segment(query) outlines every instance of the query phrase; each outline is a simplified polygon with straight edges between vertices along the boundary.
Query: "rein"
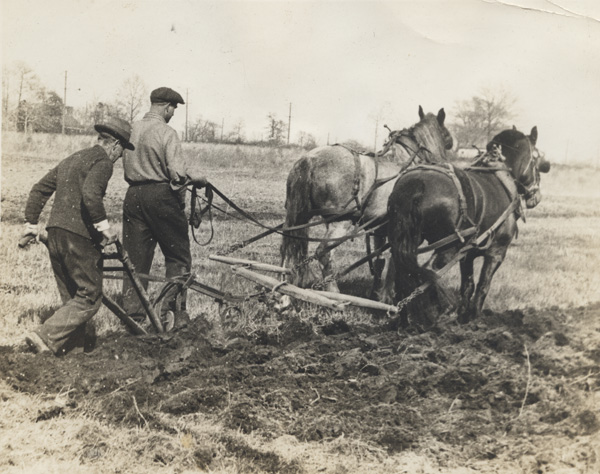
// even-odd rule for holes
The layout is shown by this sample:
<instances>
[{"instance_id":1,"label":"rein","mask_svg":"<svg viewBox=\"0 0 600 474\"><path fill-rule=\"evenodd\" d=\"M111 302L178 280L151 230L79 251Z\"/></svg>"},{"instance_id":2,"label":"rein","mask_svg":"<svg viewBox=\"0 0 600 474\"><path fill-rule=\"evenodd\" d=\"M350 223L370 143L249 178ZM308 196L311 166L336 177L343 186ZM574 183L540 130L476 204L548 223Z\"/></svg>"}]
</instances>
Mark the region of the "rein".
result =
<instances>
[{"instance_id":1,"label":"rein","mask_svg":"<svg viewBox=\"0 0 600 474\"><path fill-rule=\"evenodd\" d=\"M301 225L289 227L285 227L281 224L275 227L269 226L261 222L238 206L213 185L209 184L207 186L230 206L244 217L252 222L256 225L265 229L266 231L244 242L250 243L272 233L277 233L281 235L285 235L289 237L316 242L345 241L349 239L364 235L373 231L371 230L366 231L367 228L375 223L380 218L374 218L361 225L357 230L357 232L337 238L324 239L318 238L298 237L288 234L290 231L302 229L318 225L330 223L347 215L354 213L356 209L351 209L340 215L334 215L329 218ZM375 229L379 228L383 224L378 224Z\"/></svg>"},{"instance_id":2,"label":"rein","mask_svg":"<svg viewBox=\"0 0 600 474\"><path fill-rule=\"evenodd\" d=\"M199 197L198 199L197 187L193 185L191 192L191 199L189 223L191 229L194 242L201 246L206 246L211 242L214 236L214 232L212 212L213 191L211 185L206 185L205 194L207 205L202 209L198 210L197 208ZM207 213L208 213L210 225L210 235L207 241L203 243L198 242L196 237L195 230L198 229L202 221L202 216Z\"/></svg>"}]
</instances>

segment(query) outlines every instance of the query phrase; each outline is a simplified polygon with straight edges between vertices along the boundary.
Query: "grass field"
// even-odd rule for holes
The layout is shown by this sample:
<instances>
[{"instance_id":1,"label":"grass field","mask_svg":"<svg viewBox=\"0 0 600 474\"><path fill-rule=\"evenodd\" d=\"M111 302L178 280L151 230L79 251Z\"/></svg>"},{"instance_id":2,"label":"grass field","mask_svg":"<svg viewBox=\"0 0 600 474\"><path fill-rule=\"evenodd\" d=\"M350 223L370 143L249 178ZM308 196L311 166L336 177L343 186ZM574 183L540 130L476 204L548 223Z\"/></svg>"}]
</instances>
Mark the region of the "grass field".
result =
<instances>
[{"instance_id":1,"label":"grass field","mask_svg":"<svg viewBox=\"0 0 600 474\"><path fill-rule=\"evenodd\" d=\"M543 200L538 207L527 212L526 223L519 223L519 234L494 280L485 307L494 312L522 310L558 313L595 306L600 300L600 169L554 166L550 173L542 176ZM39 424L36 418L50 406L67 402L68 394L36 395L15 392L14 388L4 383L0 388L0 458L10 453L11 463L0 461L0 470L7 472L57 472L68 468L76 472L181 472L201 470L197 461L193 470L183 454L170 463L140 463L141 450L151 451L156 458L157 437L164 436L164 443L186 443L186 433L194 433L194 443L213 443L220 428L208 418L182 418L169 430L157 432L146 429L110 425L95 417L88 418L85 411ZM34 245L24 250L17 250L27 195L32 185L65 156L94 142L91 137L5 134L2 138L2 199L0 260L0 347L17 347L24 334L57 308L59 299L44 245ZM271 226L284 220L285 176L301 152L293 149L264 149L246 146L184 144L185 156L205 173L209 181L241 207ZM402 455L388 455L351 438L313 442L286 435L271 439L238 432L233 434L255 449L267 447L286 459L294 460L287 472L441 472L463 472L455 463L439 464L440 454L433 461L424 450L403 450ZM240 218L216 197L214 202L228 213L214 212L214 239L206 246L193 245L193 270L199 281L235 294L252 294L258 290L253 284L231 275L227 267L208 260L208 255L227 250L231 245L261 232L260 228ZM279 326L281 319L261 301L251 300L243 306L235 329L246 335ZM271 235L231 255L279 265L279 238ZM105 199L110 222L120 229L121 205L126 188L119 161ZM202 318L218 327L222 322L215 302L194 292L188 302L193 317ZM206 467L206 472L280 472L249 462L247 456L225 462L223 453L218 463ZM126 334L118 321L104 306L94 320L100 338ZM344 278L340 285L344 291L364 296L369 288L369 271L364 267ZM112 454L103 456L104 464L90 463L94 453L83 456L76 437L87 433ZM346 266L363 255L363 241L344 243L339 265ZM342 317L350 324L377 326L381 322L362 310L349 310ZM478 472L516 472L483 462L474 466ZM455 268L444 277L444 284L453 289L459 288L458 272ZM201 243L208 238L211 228L205 221L196 235ZM106 280L107 291L117 296L121 288L118 281ZM161 276L163 269L162 257L158 253L152 272ZM332 322L337 316L321 311L319 321ZM314 308L301 310L300 317L319 313ZM227 451L221 439L214 451ZM599 459L589 464L591 471L600 464ZM160 287L151 286L151 297ZM520 472L537 472L524 467ZM598 385L589 389L598 394ZM48 215L49 204L41 219Z\"/></svg>"}]
</instances>

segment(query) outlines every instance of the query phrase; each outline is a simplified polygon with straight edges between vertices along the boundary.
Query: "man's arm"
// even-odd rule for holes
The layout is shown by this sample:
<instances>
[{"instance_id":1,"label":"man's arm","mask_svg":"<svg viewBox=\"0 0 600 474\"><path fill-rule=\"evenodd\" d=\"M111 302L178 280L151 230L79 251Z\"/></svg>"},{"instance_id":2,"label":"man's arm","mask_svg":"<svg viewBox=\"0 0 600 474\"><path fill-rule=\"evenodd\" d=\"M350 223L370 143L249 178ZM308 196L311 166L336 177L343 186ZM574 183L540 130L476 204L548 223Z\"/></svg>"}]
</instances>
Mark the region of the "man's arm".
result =
<instances>
[{"instance_id":1,"label":"man's arm","mask_svg":"<svg viewBox=\"0 0 600 474\"><path fill-rule=\"evenodd\" d=\"M171 185L173 189L178 190L187 185L195 185L199 187L205 187L208 182L205 176L187 164L181 148L181 142L174 131L166 137L165 146L166 161L170 178L171 178Z\"/></svg>"},{"instance_id":2,"label":"man's arm","mask_svg":"<svg viewBox=\"0 0 600 474\"><path fill-rule=\"evenodd\" d=\"M38 223L39 217L45 205L56 190L57 180L57 166L48 172L44 177L33 186L29 194L25 209L25 222L32 225L37 225Z\"/></svg>"},{"instance_id":3,"label":"man's arm","mask_svg":"<svg viewBox=\"0 0 600 474\"><path fill-rule=\"evenodd\" d=\"M109 181L113 172L113 164L108 160L100 160L92 166L85 179L82 186L82 193L83 203L89 214L95 229L102 234L107 241L106 244L113 243L116 239L116 233L112 230L107 218L105 207L103 201Z\"/></svg>"}]
</instances>

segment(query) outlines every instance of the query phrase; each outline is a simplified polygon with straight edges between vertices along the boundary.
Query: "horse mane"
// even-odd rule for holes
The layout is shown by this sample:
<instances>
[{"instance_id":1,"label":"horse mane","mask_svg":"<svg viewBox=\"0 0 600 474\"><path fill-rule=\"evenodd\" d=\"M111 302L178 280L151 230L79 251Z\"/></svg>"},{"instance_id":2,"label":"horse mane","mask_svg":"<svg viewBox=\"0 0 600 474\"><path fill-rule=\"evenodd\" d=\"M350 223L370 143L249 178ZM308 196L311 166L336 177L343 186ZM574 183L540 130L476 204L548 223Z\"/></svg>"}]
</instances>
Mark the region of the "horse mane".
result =
<instances>
[{"instance_id":1,"label":"horse mane","mask_svg":"<svg viewBox=\"0 0 600 474\"><path fill-rule=\"evenodd\" d=\"M527 138L525 134L515 129L508 129L503 131L498 134L488 143L486 147L487 151L491 151L492 147L495 145L503 145L512 146L518 141Z\"/></svg>"},{"instance_id":2,"label":"horse mane","mask_svg":"<svg viewBox=\"0 0 600 474\"><path fill-rule=\"evenodd\" d=\"M427 112L424 119L419 122L412 127L412 132L417 139L419 143L427 147L428 149L436 159L439 158L443 161L447 161L446 150L444 146L444 143L436 139L432 132L432 124L435 127L441 127L438 122L436 115Z\"/></svg>"}]
</instances>

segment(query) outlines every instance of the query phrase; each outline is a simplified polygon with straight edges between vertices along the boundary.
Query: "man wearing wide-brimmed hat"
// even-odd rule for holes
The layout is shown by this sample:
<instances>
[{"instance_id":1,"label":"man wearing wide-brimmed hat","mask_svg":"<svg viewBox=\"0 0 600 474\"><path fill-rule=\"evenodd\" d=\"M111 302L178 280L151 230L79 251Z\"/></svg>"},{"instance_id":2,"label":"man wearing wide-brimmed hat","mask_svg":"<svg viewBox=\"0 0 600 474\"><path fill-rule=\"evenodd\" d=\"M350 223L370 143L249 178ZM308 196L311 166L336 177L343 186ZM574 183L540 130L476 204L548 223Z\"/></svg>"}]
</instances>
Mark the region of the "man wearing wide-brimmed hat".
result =
<instances>
[{"instance_id":1,"label":"man wearing wide-brimmed hat","mask_svg":"<svg viewBox=\"0 0 600 474\"><path fill-rule=\"evenodd\" d=\"M117 235L108 222L103 200L108 184L113 172L113 164L122 156L124 149L135 149L130 141L131 127L129 123L117 118L110 118L94 126L99 135L95 146L77 152L63 160L31 188L25 210L25 236L37 236L38 219L47 201L54 193L54 201L46 227L48 231L48 246L51 263L63 304L52 316L25 338L28 345L36 352L51 352L59 356L82 339L86 324L100 309L102 294L102 247L115 242Z\"/></svg>"},{"instance_id":2,"label":"man wearing wide-brimmed hat","mask_svg":"<svg viewBox=\"0 0 600 474\"><path fill-rule=\"evenodd\" d=\"M131 140L136 147L135 151L125 153L123 164L125 180L129 183L123 206L123 245L137 271L143 274L150 272L157 243L164 255L167 279L190 273L192 263L187 221L181 194L187 185L206 186L207 180L192 163L186 162L177 132L167 124L173 116L178 104L185 104L182 95L167 87L161 87L152 91L150 97L151 107L141 120L133 123ZM143 319L146 315L129 279L123 279L123 308L135 319ZM174 300L163 303L165 311L177 310Z\"/></svg>"}]
</instances>

